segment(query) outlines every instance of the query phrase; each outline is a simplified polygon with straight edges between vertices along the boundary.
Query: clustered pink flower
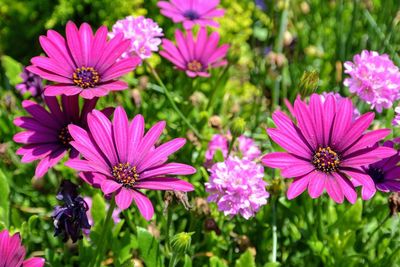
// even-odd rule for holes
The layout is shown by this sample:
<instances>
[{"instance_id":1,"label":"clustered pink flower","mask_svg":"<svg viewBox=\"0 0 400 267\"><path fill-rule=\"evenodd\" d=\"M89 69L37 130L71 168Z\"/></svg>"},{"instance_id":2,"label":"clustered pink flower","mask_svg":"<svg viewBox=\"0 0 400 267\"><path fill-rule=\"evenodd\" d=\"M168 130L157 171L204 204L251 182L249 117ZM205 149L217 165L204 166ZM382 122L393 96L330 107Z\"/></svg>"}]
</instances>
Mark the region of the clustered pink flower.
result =
<instances>
[{"instance_id":1,"label":"clustered pink flower","mask_svg":"<svg viewBox=\"0 0 400 267\"><path fill-rule=\"evenodd\" d=\"M378 112L382 112L383 107L384 109L390 108L396 100L400 99L400 72L398 67L392 62L387 54L381 55L374 51L363 50L361 54L358 54L353 57L353 62L348 61L344 63L345 71L351 77L344 79L344 85L349 87L350 92L356 94L364 101L371 105L371 108L375 108Z\"/></svg>"},{"instance_id":2,"label":"clustered pink flower","mask_svg":"<svg viewBox=\"0 0 400 267\"><path fill-rule=\"evenodd\" d=\"M208 37L206 28L201 28L195 40L193 37L192 31L187 31L186 36L179 30L175 30L176 45L171 41L167 39L163 39L162 45L163 49L159 54L174 64L177 69L185 71L188 76L193 78L197 76L206 77L210 76L209 69L227 65L227 60L225 59L229 46L228 44L224 44L218 47L220 35L216 32L212 32Z\"/></svg>"},{"instance_id":3,"label":"clustered pink flower","mask_svg":"<svg viewBox=\"0 0 400 267\"><path fill-rule=\"evenodd\" d=\"M219 27L219 23L213 20L213 18L224 16L224 9L216 9L220 1L218 0L172 0L168 1L159 1L157 5L161 8L161 14L172 19L174 23L178 23L182 22L185 29L191 29L195 24L202 26L202 27L209 26Z\"/></svg>"},{"instance_id":4,"label":"clustered pink flower","mask_svg":"<svg viewBox=\"0 0 400 267\"><path fill-rule=\"evenodd\" d=\"M259 148L253 139L242 135L238 137L237 142L232 150L233 155L240 154L243 159L254 160L260 156L261 152ZM229 141L230 137L230 133L228 133L227 136L219 134L213 135L209 143L208 142L208 147L205 154L206 161L211 162L217 150L221 151L224 158L228 157Z\"/></svg>"},{"instance_id":5,"label":"clustered pink flower","mask_svg":"<svg viewBox=\"0 0 400 267\"><path fill-rule=\"evenodd\" d=\"M152 19L141 16L137 17L129 16L124 19L119 20L113 25L112 30L109 34L109 38L114 38L117 34L122 33L124 36L124 38L129 40L130 44L129 48L122 54L121 58L126 58L134 56L138 56L143 60L150 57L154 51L158 51L158 47L161 43L161 39L159 37L163 37L162 29Z\"/></svg>"},{"instance_id":6,"label":"clustered pink flower","mask_svg":"<svg viewBox=\"0 0 400 267\"><path fill-rule=\"evenodd\" d=\"M295 178L287 192L288 199L293 199L302 193L308 188L309 195L313 198L318 198L325 190L335 202L342 203L345 197L350 203L355 203L357 198L356 186L362 186L362 199L370 199L376 192L375 185L371 177L361 168L385 158L392 156L398 152L388 147L378 147L374 144L386 137L390 133L390 129L383 129L366 132L374 118L374 113L370 112L362 115L354 121L353 116L354 108L350 99L343 99L339 104L334 96L330 95L323 101L320 95L312 94L308 105L299 98L294 102L294 113L295 123L285 114L279 110L274 112L272 118L277 128L270 128L266 130L272 140L286 150L286 152L272 152L263 157L262 162L268 167L281 169L281 175L286 178Z\"/></svg>"},{"instance_id":7,"label":"clustered pink flower","mask_svg":"<svg viewBox=\"0 0 400 267\"><path fill-rule=\"evenodd\" d=\"M24 261L26 254L26 250L23 245L22 247L20 235L18 233L11 236L7 230L0 231L0 266L5 267L40 267L44 266L45 262L44 258L38 257L33 257L28 259Z\"/></svg>"},{"instance_id":8,"label":"clustered pink flower","mask_svg":"<svg viewBox=\"0 0 400 267\"><path fill-rule=\"evenodd\" d=\"M392 125L395 126L399 126L400 124L400 106L398 106L394 109L395 115L395 116L392 121Z\"/></svg>"},{"instance_id":9,"label":"clustered pink flower","mask_svg":"<svg viewBox=\"0 0 400 267\"><path fill-rule=\"evenodd\" d=\"M205 183L206 191L210 194L207 201L212 202L216 202L219 210L232 217L238 214L247 219L255 215L255 214L262 206L266 204L269 194L266 190L267 183L263 180L264 174L264 169L262 165L247 159L240 159L234 156L230 156L225 161L214 164L210 170L211 174L209 182Z\"/></svg>"},{"instance_id":10,"label":"clustered pink flower","mask_svg":"<svg viewBox=\"0 0 400 267\"><path fill-rule=\"evenodd\" d=\"M125 82L116 79L133 70L140 62L140 58L132 57L117 61L130 45L130 40L123 40L123 33L118 34L112 39L107 42L107 27L101 26L94 35L89 24L84 23L78 28L71 20L66 27L66 39L57 32L53 30L49 30L46 36L41 36L39 40L41 45L47 56L38 56L31 59L32 65L26 68L31 72L38 75L44 79L55 82L55 84L46 86L44 90L44 95L48 96L67 95L79 95L84 98L89 99L106 95L111 91L116 91L126 89L129 85Z\"/></svg>"}]
</instances>

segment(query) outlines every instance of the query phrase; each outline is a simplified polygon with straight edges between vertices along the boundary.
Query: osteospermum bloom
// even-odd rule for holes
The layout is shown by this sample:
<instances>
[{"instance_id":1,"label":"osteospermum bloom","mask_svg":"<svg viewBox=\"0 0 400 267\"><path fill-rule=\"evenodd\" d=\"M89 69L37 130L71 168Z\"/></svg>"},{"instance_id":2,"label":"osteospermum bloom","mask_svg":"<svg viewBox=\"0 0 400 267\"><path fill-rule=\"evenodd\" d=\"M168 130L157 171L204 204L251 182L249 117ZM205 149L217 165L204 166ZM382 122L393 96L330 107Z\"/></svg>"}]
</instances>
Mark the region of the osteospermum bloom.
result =
<instances>
[{"instance_id":1,"label":"osteospermum bloom","mask_svg":"<svg viewBox=\"0 0 400 267\"><path fill-rule=\"evenodd\" d=\"M363 100L369 104L379 112L384 108L386 109L391 107L394 101L398 100L400 97L400 72L398 67L392 62L387 54L380 55L374 51L368 51L364 50L360 55L355 55L352 62L349 61L344 63L345 72L351 76L344 80L344 85L349 87L350 93L355 93Z\"/></svg>"},{"instance_id":2,"label":"osteospermum bloom","mask_svg":"<svg viewBox=\"0 0 400 267\"><path fill-rule=\"evenodd\" d=\"M76 25L70 21L66 27L66 40L57 31L49 30L46 36L40 36L39 40L41 45L47 56L38 56L31 59L32 65L27 69L45 79L55 82L55 84L46 86L44 90L44 95L48 96L65 95L79 95L84 98L90 99L107 95L110 91L125 90L128 86L126 82L115 80L119 77L133 70L140 62L140 58L136 57L131 57L117 61L120 57L128 48L130 44L130 40L124 40L123 34L118 34L108 42L107 37L108 32L105 26L100 27L94 35L89 24L83 23L78 30Z\"/></svg>"},{"instance_id":3,"label":"osteospermum bloom","mask_svg":"<svg viewBox=\"0 0 400 267\"><path fill-rule=\"evenodd\" d=\"M373 180L377 189L383 192L400 192L400 166L397 165L400 161L400 155L398 150L395 155L381 160L368 166L363 168L365 172L369 174ZM392 141L386 141L382 146L387 147L393 148L395 144L399 144L399 139L396 139Z\"/></svg>"},{"instance_id":4,"label":"osteospermum bloom","mask_svg":"<svg viewBox=\"0 0 400 267\"><path fill-rule=\"evenodd\" d=\"M22 246L21 241L20 235L18 233L11 236L7 230L0 231L0 266L5 267L40 267L44 266L45 262L44 258L37 257L33 257L28 259L24 261L26 254L26 249Z\"/></svg>"},{"instance_id":5,"label":"osteospermum bloom","mask_svg":"<svg viewBox=\"0 0 400 267\"><path fill-rule=\"evenodd\" d=\"M100 187L105 195L115 194L115 200L118 207L123 210L127 209L134 200L142 215L148 220L152 218L154 212L152 203L139 189L192 191L193 187L190 183L170 176L194 174L196 170L191 166L179 163L166 163L170 155L178 150L185 144L186 140L182 138L177 138L158 146L155 145L165 126L165 122L161 121L155 125L144 135L144 118L138 114L130 123L123 108L118 106L114 113L114 118L111 123L100 111L94 110L88 115L88 131L74 125L70 125L69 130L74 140L70 144L83 155L84 159L71 159L65 165L82 172L79 176L93 186Z\"/></svg>"},{"instance_id":6,"label":"osteospermum bloom","mask_svg":"<svg viewBox=\"0 0 400 267\"><path fill-rule=\"evenodd\" d=\"M205 184L206 190L210 194L208 198L208 202L216 202L219 210L224 212L225 215L233 216L238 214L247 219L255 215L255 214L261 207L267 203L267 199L269 195L265 188L267 184L263 179L264 175L264 169L262 165L246 159L240 159L237 157L228 157L225 161L214 164L210 170L211 173L209 182Z\"/></svg>"},{"instance_id":7,"label":"osteospermum bloom","mask_svg":"<svg viewBox=\"0 0 400 267\"><path fill-rule=\"evenodd\" d=\"M357 196L354 186L362 185L362 199L370 199L375 194L375 185L370 176L361 167L368 165L395 154L396 150L386 147L376 147L375 144L390 133L390 129L383 129L366 132L374 117L374 113L370 112L365 114L354 120L353 115L354 108L350 99L344 99L337 105L335 96L329 95L324 102L319 95L313 94L308 105L300 99L295 100L293 115L298 123L294 124L287 115L280 111L273 112L273 120L278 128L267 129L268 135L287 152L273 152L264 156L262 162L269 167L281 169L281 175L286 178L295 178L287 192L288 199L295 198L308 188L309 195L313 198L318 198L325 190L335 202L342 203L345 197L350 203L355 203Z\"/></svg>"},{"instance_id":8,"label":"osteospermum bloom","mask_svg":"<svg viewBox=\"0 0 400 267\"><path fill-rule=\"evenodd\" d=\"M33 97L37 97L41 95L43 90L43 80L37 75L29 71L28 71L25 67L23 71L20 75L20 76L23 80L22 82L16 85L16 89L22 94L24 94L28 91Z\"/></svg>"},{"instance_id":9,"label":"osteospermum bloom","mask_svg":"<svg viewBox=\"0 0 400 267\"><path fill-rule=\"evenodd\" d=\"M217 32L212 32L210 36L207 35L207 30L204 28L200 28L196 41L193 39L193 35L191 31L187 32L186 36L179 30L174 31L177 44L176 47L170 40L164 39L163 40L162 46L164 50L160 52L162 56L171 62L179 69L185 71L189 77L194 77L199 76L206 77L210 77L209 69L225 65L227 64L227 60L225 59L229 46L228 44L224 44L218 47L219 35Z\"/></svg>"},{"instance_id":10,"label":"osteospermum bloom","mask_svg":"<svg viewBox=\"0 0 400 267\"><path fill-rule=\"evenodd\" d=\"M85 100L82 109L79 108L79 99L77 95L75 96L62 96L61 103L54 97L43 97L49 110L47 110L40 105L30 100L26 100L22 102L22 107L32 116L19 117L14 120L14 124L27 130L14 135L13 141L24 144L16 153L23 156L21 161L24 163L40 160L34 175L38 178L42 177L48 170L59 162L68 151L71 158L77 157L79 153L75 149L71 147L69 143L72 139L67 127L71 123L77 124L86 127L86 116L96 105L97 99Z\"/></svg>"},{"instance_id":11,"label":"osteospermum bloom","mask_svg":"<svg viewBox=\"0 0 400 267\"><path fill-rule=\"evenodd\" d=\"M220 1L218 0L172 0L170 1L159 1L157 6L161 8L160 12L165 16L173 20L174 23L180 23L182 22L185 29L191 29L195 24L199 25L203 27L210 26L219 27L219 23L218 23L212 19L218 17L222 17L224 14L224 9L216 9Z\"/></svg>"},{"instance_id":12,"label":"osteospermum bloom","mask_svg":"<svg viewBox=\"0 0 400 267\"><path fill-rule=\"evenodd\" d=\"M114 38L117 34L122 33L124 36L124 38L130 40L130 45L127 51L120 56L123 58L127 58L133 56L139 56L142 60L150 57L153 51L158 51L158 47L161 43L161 39L159 37L163 37L162 29L158 25L158 24L151 19L140 16L136 18L132 16L129 16L124 19L119 20L113 25L112 30L109 34L110 38Z\"/></svg>"}]
</instances>

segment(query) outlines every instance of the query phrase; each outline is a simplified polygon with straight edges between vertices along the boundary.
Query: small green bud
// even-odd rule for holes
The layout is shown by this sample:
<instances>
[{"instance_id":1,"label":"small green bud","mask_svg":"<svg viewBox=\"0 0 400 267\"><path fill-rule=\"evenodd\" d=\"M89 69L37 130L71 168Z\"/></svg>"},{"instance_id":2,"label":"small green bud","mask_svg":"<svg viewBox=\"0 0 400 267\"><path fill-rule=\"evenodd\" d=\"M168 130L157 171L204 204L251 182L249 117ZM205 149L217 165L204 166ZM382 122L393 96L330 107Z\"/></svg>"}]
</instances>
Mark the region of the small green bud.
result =
<instances>
[{"instance_id":1,"label":"small green bud","mask_svg":"<svg viewBox=\"0 0 400 267\"><path fill-rule=\"evenodd\" d=\"M246 123L244 119L240 117L238 117L234 119L231 126L231 132L234 138L238 137L244 133L245 129Z\"/></svg>"},{"instance_id":2,"label":"small green bud","mask_svg":"<svg viewBox=\"0 0 400 267\"><path fill-rule=\"evenodd\" d=\"M191 236L195 233L193 232L182 232L175 235L171 238L171 246L174 252L178 254L182 254L186 253L189 248L191 244Z\"/></svg>"},{"instance_id":3,"label":"small green bud","mask_svg":"<svg viewBox=\"0 0 400 267\"><path fill-rule=\"evenodd\" d=\"M304 71L299 84L299 91L302 97L305 97L310 95L315 92L318 86L319 82L319 74L316 70L313 70L309 71Z\"/></svg>"}]
</instances>

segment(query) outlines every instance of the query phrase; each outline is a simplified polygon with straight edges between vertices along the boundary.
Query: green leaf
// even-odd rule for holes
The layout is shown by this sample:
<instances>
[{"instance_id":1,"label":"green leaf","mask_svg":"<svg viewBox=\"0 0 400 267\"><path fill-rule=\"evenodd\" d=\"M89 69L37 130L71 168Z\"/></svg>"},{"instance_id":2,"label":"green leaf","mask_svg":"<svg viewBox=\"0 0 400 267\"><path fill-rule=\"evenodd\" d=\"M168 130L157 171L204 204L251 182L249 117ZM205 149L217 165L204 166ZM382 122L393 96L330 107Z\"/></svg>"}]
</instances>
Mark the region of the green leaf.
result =
<instances>
[{"instance_id":1,"label":"green leaf","mask_svg":"<svg viewBox=\"0 0 400 267\"><path fill-rule=\"evenodd\" d=\"M192 261L189 255L186 254L184 259L184 263L183 267L192 267Z\"/></svg>"},{"instance_id":2,"label":"green leaf","mask_svg":"<svg viewBox=\"0 0 400 267\"><path fill-rule=\"evenodd\" d=\"M0 193L1 191L0 198L0 222L4 223L7 227L9 224L9 209L10 205L9 200L9 196L10 190L8 182L6 177L0 168Z\"/></svg>"},{"instance_id":3,"label":"green leaf","mask_svg":"<svg viewBox=\"0 0 400 267\"><path fill-rule=\"evenodd\" d=\"M19 62L8 56L2 56L1 58L1 62L6 74L7 78L8 78L11 85L14 86L22 81L21 77L19 75L22 71L22 66Z\"/></svg>"},{"instance_id":4,"label":"green leaf","mask_svg":"<svg viewBox=\"0 0 400 267\"><path fill-rule=\"evenodd\" d=\"M246 252L242 254L238 260L236 262L235 267L254 267L256 266L255 262L255 258L254 257L251 253L250 250L247 250Z\"/></svg>"},{"instance_id":5,"label":"green leaf","mask_svg":"<svg viewBox=\"0 0 400 267\"><path fill-rule=\"evenodd\" d=\"M106 204L104 198L99 194L95 194L92 199L92 205L91 212L94 223L94 226L99 225L102 220L106 217Z\"/></svg>"},{"instance_id":6,"label":"green leaf","mask_svg":"<svg viewBox=\"0 0 400 267\"><path fill-rule=\"evenodd\" d=\"M215 152L214 156L213 157L213 161L216 162L222 162L224 161L224 157L222 151L219 149L218 148Z\"/></svg>"},{"instance_id":7,"label":"green leaf","mask_svg":"<svg viewBox=\"0 0 400 267\"><path fill-rule=\"evenodd\" d=\"M228 265L221 259L215 256L214 256L210 258L210 267L227 267Z\"/></svg>"},{"instance_id":8,"label":"green leaf","mask_svg":"<svg viewBox=\"0 0 400 267\"><path fill-rule=\"evenodd\" d=\"M141 227L137 227L137 232L139 247L140 256L147 266L153 266L155 267L162 266L162 262L160 250L159 243L147 230Z\"/></svg>"}]
</instances>

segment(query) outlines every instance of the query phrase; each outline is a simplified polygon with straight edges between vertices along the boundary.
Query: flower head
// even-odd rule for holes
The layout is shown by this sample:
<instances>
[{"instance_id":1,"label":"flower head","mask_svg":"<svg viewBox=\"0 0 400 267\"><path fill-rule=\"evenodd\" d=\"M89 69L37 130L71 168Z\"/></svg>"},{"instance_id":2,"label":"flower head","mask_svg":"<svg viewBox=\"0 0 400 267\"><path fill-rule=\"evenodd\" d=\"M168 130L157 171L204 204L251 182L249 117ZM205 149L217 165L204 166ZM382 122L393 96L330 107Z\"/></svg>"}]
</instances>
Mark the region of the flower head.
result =
<instances>
[{"instance_id":1,"label":"flower head","mask_svg":"<svg viewBox=\"0 0 400 267\"><path fill-rule=\"evenodd\" d=\"M60 190L57 196L57 199L65 203L61 206L56 206L52 216L54 220L55 232L54 236L63 235L63 241L66 242L70 238L74 243L80 238L82 238L82 230L84 233L88 233L91 227L88 221L87 212L89 208L87 204L82 197L78 196L77 186L70 181L64 180L61 185Z\"/></svg>"},{"instance_id":2,"label":"flower head","mask_svg":"<svg viewBox=\"0 0 400 267\"><path fill-rule=\"evenodd\" d=\"M309 195L313 198L318 198L325 190L335 202L342 203L345 197L350 203L355 203L357 196L354 186L362 185L362 199L370 199L375 194L375 185L370 176L361 167L376 162L384 158L392 156L397 152L393 149L386 147L376 147L375 144L390 133L390 129L383 129L366 132L374 117L373 113L367 113L354 120L353 115L354 108L350 99L345 99L337 103L336 97L329 95L324 102L318 94L312 94L308 105L300 99L296 100L294 106L294 114L297 124L293 123L289 117L282 112L278 111L274 112L273 119L277 128L271 128L266 130L271 139L287 151L269 153L263 157L262 162L269 167L281 169L281 175L286 178L295 178L288 190L287 195L289 199L295 198L308 188Z\"/></svg>"},{"instance_id":3,"label":"flower head","mask_svg":"<svg viewBox=\"0 0 400 267\"><path fill-rule=\"evenodd\" d=\"M113 25L112 30L109 34L110 38L114 38L117 34L122 33L125 39L130 39L130 45L127 51L122 54L121 58L127 58L133 56L139 56L142 60L150 57L153 51L158 51L158 47L161 43L161 39L159 37L163 37L162 29L158 25L158 24L151 19L140 16L136 18L132 16L129 16L124 19L119 20Z\"/></svg>"},{"instance_id":4,"label":"flower head","mask_svg":"<svg viewBox=\"0 0 400 267\"><path fill-rule=\"evenodd\" d=\"M97 99L85 100L82 108L80 111L78 96L62 96L60 104L56 97L43 97L46 103L49 111L33 101L28 100L22 101L22 107L32 116L19 117L14 120L14 124L27 130L14 135L13 141L24 144L23 147L17 150L17 155L23 155L22 160L25 163L40 160L35 173L36 178L42 177L47 171L61 160L65 154L69 151L70 157L74 158L78 156L78 152L69 144L72 139L67 127L71 123L86 127L86 116L96 105Z\"/></svg>"},{"instance_id":5,"label":"flower head","mask_svg":"<svg viewBox=\"0 0 400 267\"><path fill-rule=\"evenodd\" d=\"M218 134L214 134L216 135L213 135L209 143L208 142L208 147L206 153L205 152L205 157L207 161L212 161L213 157L217 150L220 150L222 153L224 158L227 156L228 152L228 140L224 135Z\"/></svg>"},{"instance_id":6,"label":"flower head","mask_svg":"<svg viewBox=\"0 0 400 267\"><path fill-rule=\"evenodd\" d=\"M252 138L247 137L243 135L241 135L238 139L238 146L243 158L246 159L250 160L254 160L260 156L261 155L261 151Z\"/></svg>"},{"instance_id":7,"label":"flower head","mask_svg":"<svg viewBox=\"0 0 400 267\"><path fill-rule=\"evenodd\" d=\"M178 23L182 22L185 29L191 29L195 24L205 27L208 25L210 26L219 27L219 25L216 21L212 20L217 17L222 17L224 14L224 9L216 9L220 1L218 0L206 0L208 1L200 0L171 0L169 1L159 1L157 5L161 10L161 14L172 19L174 23Z\"/></svg>"},{"instance_id":8,"label":"flower head","mask_svg":"<svg viewBox=\"0 0 400 267\"><path fill-rule=\"evenodd\" d=\"M214 164L210 170L211 174L209 182L205 184L206 190L211 195L207 198L209 202L216 202L219 210L224 212L225 215L233 216L239 214L246 219L248 219L253 216L261 207L267 203L267 199L269 195L265 188L267 184L263 179L264 175L264 170L263 166L247 159L240 159L237 157L228 157L225 161Z\"/></svg>"},{"instance_id":9,"label":"flower head","mask_svg":"<svg viewBox=\"0 0 400 267\"><path fill-rule=\"evenodd\" d=\"M24 93L29 92L33 97L37 97L41 95L43 91L43 82L41 78L37 75L29 71L28 71L25 67L23 71L20 75L20 76L23 80L21 83L16 85L16 89L22 94L26 94Z\"/></svg>"},{"instance_id":10,"label":"flower head","mask_svg":"<svg viewBox=\"0 0 400 267\"><path fill-rule=\"evenodd\" d=\"M175 30L175 36L177 44L176 47L170 40L164 39L162 46L164 50L160 52L162 56L171 62L179 69L185 71L189 77L194 77L199 76L206 77L210 77L209 69L225 65L227 64L225 57L230 45L224 44L218 47L219 35L217 32L212 32L210 36L207 35L207 31L205 28L201 28L197 36L196 40L194 40L192 32L188 31L185 37L180 30Z\"/></svg>"},{"instance_id":11,"label":"flower head","mask_svg":"<svg viewBox=\"0 0 400 267\"><path fill-rule=\"evenodd\" d=\"M24 261L26 254L26 249L22 246L21 241L20 235L18 233L11 236L7 230L0 231L0 266L9 267L40 267L44 266L45 262L44 258L35 257L28 259Z\"/></svg>"},{"instance_id":12,"label":"flower head","mask_svg":"<svg viewBox=\"0 0 400 267\"><path fill-rule=\"evenodd\" d=\"M350 93L355 93L363 100L369 104L379 112L384 108L386 109L391 107L394 101L398 100L400 97L400 72L397 66L392 62L387 54L379 55L377 52L364 50L360 55L355 55L352 62L344 62L345 72L351 76L344 80L344 85L349 87Z\"/></svg>"},{"instance_id":13,"label":"flower head","mask_svg":"<svg viewBox=\"0 0 400 267\"><path fill-rule=\"evenodd\" d=\"M99 111L93 110L88 116L88 131L74 125L70 125L69 130L74 140L70 144L81 153L84 159L71 159L65 165L82 172L79 176L93 186L101 188L105 195L115 195L115 200L118 207L123 210L127 209L134 200L142 215L148 220L153 216L154 211L150 200L139 189L192 191L193 187L190 183L170 176L194 174L196 170L188 165L177 163L166 163L170 155L178 150L184 145L186 140L182 138L177 138L158 146L155 145L165 126L165 122L161 121L155 125L144 135L144 118L138 114L130 123L123 107L117 107L114 113L114 118L112 122Z\"/></svg>"},{"instance_id":14,"label":"flower head","mask_svg":"<svg viewBox=\"0 0 400 267\"><path fill-rule=\"evenodd\" d=\"M400 161L400 155L398 150L395 155L381 160L366 167L363 167L366 173L370 175L375 184L377 190L384 192L400 192L400 166L397 165ZM399 144L399 140L395 140L391 141L386 141L382 146L387 147L393 148L395 144Z\"/></svg>"},{"instance_id":15,"label":"flower head","mask_svg":"<svg viewBox=\"0 0 400 267\"><path fill-rule=\"evenodd\" d=\"M89 24L83 23L78 30L76 25L70 21L66 27L66 40L58 33L52 30L47 31L47 36L41 36L39 40L41 45L48 57L38 56L31 59L32 65L26 69L46 79L55 82L55 84L46 86L44 90L44 95L48 96L65 95L79 95L84 98L89 99L107 95L110 91L125 90L128 86L126 82L115 80L119 77L131 71L140 63L140 59L136 57L132 57L117 61L120 57L129 47L130 41L123 39L123 34L118 34L111 40L107 42L107 27L101 26L94 35Z\"/></svg>"}]
</instances>

